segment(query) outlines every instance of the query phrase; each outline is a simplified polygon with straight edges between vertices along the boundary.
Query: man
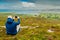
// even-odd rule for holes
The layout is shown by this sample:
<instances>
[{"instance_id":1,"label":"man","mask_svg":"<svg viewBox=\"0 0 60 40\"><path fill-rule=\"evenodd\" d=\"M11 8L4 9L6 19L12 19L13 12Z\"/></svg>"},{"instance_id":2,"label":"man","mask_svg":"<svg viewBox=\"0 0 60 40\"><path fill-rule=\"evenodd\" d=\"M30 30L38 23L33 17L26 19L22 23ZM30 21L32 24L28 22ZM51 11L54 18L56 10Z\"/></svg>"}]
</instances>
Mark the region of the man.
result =
<instances>
[{"instance_id":1,"label":"man","mask_svg":"<svg viewBox=\"0 0 60 40\"><path fill-rule=\"evenodd\" d=\"M8 18L7 18L7 22L6 22L6 32L8 35L16 35L19 30L19 26L18 29L17 29L17 25L19 25L20 24L20 20L19 17L17 17L18 18L18 22L13 21L14 19L12 18L12 16L8 16ZM17 30L18 30L18 31Z\"/></svg>"}]
</instances>

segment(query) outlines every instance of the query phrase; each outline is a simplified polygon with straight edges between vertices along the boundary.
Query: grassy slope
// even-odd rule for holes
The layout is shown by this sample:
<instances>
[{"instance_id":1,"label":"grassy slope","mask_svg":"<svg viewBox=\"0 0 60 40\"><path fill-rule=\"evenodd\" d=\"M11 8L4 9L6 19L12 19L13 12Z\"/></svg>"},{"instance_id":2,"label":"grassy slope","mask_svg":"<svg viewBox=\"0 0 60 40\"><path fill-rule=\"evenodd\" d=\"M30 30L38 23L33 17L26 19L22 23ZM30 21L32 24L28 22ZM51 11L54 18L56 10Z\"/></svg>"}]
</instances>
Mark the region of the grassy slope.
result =
<instances>
[{"instance_id":1,"label":"grassy slope","mask_svg":"<svg viewBox=\"0 0 60 40\"><path fill-rule=\"evenodd\" d=\"M21 21L21 26L27 26L34 27L39 26L36 28L29 28L21 29L21 30L18 34L14 36L8 35L6 35L6 32L5 28L0 28L0 40L60 40L60 20L51 20L38 17L21 17L20 15ZM1 20L0 25L4 25L5 22L7 17L2 17L1 15L0 22ZM48 29L51 29L55 32L51 33L47 32ZM2 19L3 18L5 19Z\"/></svg>"}]
</instances>

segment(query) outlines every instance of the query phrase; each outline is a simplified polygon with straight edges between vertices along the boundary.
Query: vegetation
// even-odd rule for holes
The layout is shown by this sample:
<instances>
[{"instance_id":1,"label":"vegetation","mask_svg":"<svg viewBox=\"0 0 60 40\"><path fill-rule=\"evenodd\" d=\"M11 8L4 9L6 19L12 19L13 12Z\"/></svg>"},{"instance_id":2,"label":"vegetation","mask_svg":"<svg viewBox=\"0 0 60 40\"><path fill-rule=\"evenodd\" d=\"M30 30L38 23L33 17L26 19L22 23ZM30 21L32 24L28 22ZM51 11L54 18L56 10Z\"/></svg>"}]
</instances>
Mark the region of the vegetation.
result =
<instances>
[{"instance_id":1,"label":"vegetation","mask_svg":"<svg viewBox=\"0 0 60 40\"><path fill-rule=\"evenodd\" d=\"M54 19L60 19L60 14L56 13L41 13L39 16L43 18Z\"/></svg>"},{"instance_id":2,"label":"vegetation","mask_svg":"<svg viewBox=\"0 0 60 40\"><path fill-rule=\"evenodd\" d=\"M28 28L21 28L21 29L18 34L14 36L10 35L6 35L6 29L2 27L0 27L0 40L60 40L60 20L54 20L47 18L43 18L40 16L38 16L34 15L37 17L31 16L24 15L24 16L21 15L19 16L21 20L21 25L22 27L26 26L24 27L28 26ZM8 15L4 16L5 15L1 15L0 18L0 26L4 26ZM53 31L55 32L48 32L49 29Z\"/></svg>"}]
</instances>

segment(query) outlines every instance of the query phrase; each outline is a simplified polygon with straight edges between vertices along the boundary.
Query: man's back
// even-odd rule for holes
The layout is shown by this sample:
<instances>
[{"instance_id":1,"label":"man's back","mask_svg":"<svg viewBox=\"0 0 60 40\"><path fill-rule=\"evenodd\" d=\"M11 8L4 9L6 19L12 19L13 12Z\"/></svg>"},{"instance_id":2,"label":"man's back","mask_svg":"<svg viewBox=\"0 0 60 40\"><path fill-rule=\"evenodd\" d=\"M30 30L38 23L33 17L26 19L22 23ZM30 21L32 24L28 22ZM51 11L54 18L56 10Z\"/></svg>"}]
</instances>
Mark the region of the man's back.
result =
<instances>
[{"instance_id":1,"label":"man's back","mask_svg":"<svg viewBox=\"0 0 60 40\"><path fill-rule=\"evenodd\" d=\"M19 18L17 23L12 20L14 19L8 18L6 24L6 28L7 34L17 34L16 26L21 23L20 22Z\"/></svg>"}]
</instances>

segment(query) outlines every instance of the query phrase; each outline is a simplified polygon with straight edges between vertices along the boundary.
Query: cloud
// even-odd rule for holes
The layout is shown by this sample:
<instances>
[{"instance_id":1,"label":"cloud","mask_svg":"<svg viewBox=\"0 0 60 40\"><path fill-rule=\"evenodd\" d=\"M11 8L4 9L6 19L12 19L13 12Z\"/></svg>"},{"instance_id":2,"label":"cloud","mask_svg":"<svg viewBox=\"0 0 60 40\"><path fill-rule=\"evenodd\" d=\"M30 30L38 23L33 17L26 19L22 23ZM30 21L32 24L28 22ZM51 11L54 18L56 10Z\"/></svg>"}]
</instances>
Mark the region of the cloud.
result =
<instances>
[{"instance_id":1,"label":"cloud","mask_svg":"<svg viewBox=\"0 0 60 40\"><path fill-rule=\"evenodd\" d=\"M23 2L20 2L18 3L7 4L2 4L0 5L0 9L6 9L17 10L28 10L35 9L36 5L35 7L35 3Z\"/></svg>"},{"instance_id":2,"label":"cloud","mask_svg":"<svg viewBox=\"0 0 60 40\"><path fill-rule=\"evenodd\" d=\"M25 2L21 2L23 7L35 7L35 3Z\"/></svg>"},{"instance_id":3,"label":"cloud","mask_svg":"<svg viewBox=\"0 0 60 40\"><path fill-rule=\"evenodd\" d=\"M18 3L6 3L6 4L0 4L0 10L5 11L6 10L6 11L10 11L10 12L23 12L26 13L27 12L30 13L31 12L31 13L34 12L34 13L45 12L46 11L46 12L48 11L48 12L51 11L52 12L52 11L55 11L59 9L60 10L60 6L57 6L58 5L40 4L40 3L24 2L22 1L22 2L18 2ZM52 11L51 10L52 10Z\"/></svg>"},{"instance_id":4,"label":"cloud","mask_svg":"<svg viewBox=\"0 0 60 40\"><path fill-rule=\"evenodd\" d=\"M36 8L35 3L25 2L18 2L20 3L15 3L9 4L11 3L7 4L1 4L0 7L0 12L10 12L8 11L12 12L16 12L27 13L34 13L38 12L35 8L35 6Z\"/></svg>"}]
</instances>

